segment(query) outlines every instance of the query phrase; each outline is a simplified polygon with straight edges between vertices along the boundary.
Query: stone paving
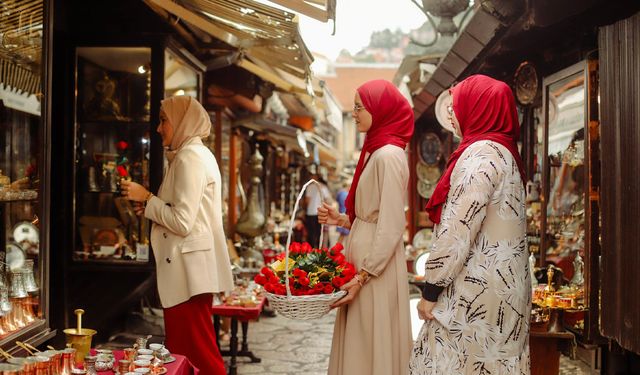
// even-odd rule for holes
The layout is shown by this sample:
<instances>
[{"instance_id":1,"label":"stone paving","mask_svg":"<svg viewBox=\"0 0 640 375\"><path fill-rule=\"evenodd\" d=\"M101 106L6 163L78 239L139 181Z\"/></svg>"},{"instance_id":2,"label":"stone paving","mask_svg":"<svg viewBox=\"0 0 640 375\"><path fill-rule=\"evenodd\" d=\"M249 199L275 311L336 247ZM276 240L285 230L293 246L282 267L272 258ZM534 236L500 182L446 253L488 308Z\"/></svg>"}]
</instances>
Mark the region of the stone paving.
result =
<instances>
[{"instance_id":1,"label":"stone paving","mask_svg":"<svg viewBox=\"0 0 640 375\"><path fill-rule=\"evenodd\" d=\"M326 375L328 366L335 313L331 313L316 321L310 322L292 320L279 316L273 318L261 317L259 321L249 324L249 349L258 357L262 359L261 363L255 364L249 363L248 358L239 358L238 374L293 374Z\"/></svg>"},{"instance_id":2,"label":"stone paving","mask_svg":"<svg viewBox=\"0 0 640 375\"><path fill-rule=\"evenodd\" d=\"M335 311L318 320L313 322L296 321L277 316L273 318L267 317L261 317L259 321L251 323L249 327L249 349L258 357L262 359L261 363L255 364L249 363L248 358L238 358L238 375L253 374L281 374L296 375L300 374L317 375L326 375L328 366ZM579 361L573 361L566 357L561 356L560 375L582 375L592 374L588 370L586 365Z\"/></svg>"}]
</instances>

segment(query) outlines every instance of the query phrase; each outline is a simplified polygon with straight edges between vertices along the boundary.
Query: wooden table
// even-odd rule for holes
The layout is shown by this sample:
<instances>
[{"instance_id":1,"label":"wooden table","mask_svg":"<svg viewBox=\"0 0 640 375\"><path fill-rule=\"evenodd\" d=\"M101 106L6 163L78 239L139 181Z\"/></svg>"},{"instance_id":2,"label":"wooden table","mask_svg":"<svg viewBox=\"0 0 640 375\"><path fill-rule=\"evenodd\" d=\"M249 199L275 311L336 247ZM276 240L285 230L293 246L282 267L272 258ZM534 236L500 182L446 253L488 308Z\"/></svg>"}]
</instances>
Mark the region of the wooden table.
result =
<instances>
[{"instance_id":1,"label":"wooden table","mask_svg":"<svg viewBox=\"0 0 640 375\"><path fill-rule=\"evenodd\" d=\"M229 371L229 375L237 375L237 356L249 357L252 363L258 363L262 360L256 356L248 349L248 326L250 321L258 319L266 301L265 297L261 297L255 307L219 305L213 306L211 310L214 320L214 327L216 334L216 343L220 349L219 339L220 317L227 317L231 318L231 327L230 350L220 350L222 356L231 356ZM242 341L241 350L238 351L238 321L240 321L242 326Z\"/></svg>"},{"instance_id":2,"label":"wooden table","mask_svg":"<svg viewBox=\"0 0 640 375\"><path fill-rule=\"evenodd\" d=\"M559 374L559 366L560 354L564 346L572 344L575 337L573 333L569 332L542 332L531 330L530 335L531 375L555 375Z\"/></svg>"}]
</instances>

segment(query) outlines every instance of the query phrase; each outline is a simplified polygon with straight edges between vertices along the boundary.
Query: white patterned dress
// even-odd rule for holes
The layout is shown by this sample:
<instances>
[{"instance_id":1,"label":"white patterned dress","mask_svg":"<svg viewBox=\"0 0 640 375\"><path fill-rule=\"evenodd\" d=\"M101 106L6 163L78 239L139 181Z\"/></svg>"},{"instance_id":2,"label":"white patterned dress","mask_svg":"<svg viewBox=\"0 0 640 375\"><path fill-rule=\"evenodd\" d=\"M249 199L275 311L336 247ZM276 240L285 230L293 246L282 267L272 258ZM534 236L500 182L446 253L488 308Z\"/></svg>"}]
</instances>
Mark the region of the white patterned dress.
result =
<instances>
[{"instance_id":1,"label":"white patterned dress","mask_svg":"<svg viewBox=\"0 0 640 375\"><path fill-rule=\"evenodd\" d=\"M433 311L435 319L424 324L414 345L410 368L410 375L442 374L523 375L530 374L529 345L529 323L531 307L531 284L528 259L525 243L525 225L524 190L517 164L508 150L500 144L489 141L479 141L469 146L460 157L451 176L451 187L443 211L441 221L435 231L435 239L426 269L426 282L443 288Z\"/></svg>"}]
</instances>

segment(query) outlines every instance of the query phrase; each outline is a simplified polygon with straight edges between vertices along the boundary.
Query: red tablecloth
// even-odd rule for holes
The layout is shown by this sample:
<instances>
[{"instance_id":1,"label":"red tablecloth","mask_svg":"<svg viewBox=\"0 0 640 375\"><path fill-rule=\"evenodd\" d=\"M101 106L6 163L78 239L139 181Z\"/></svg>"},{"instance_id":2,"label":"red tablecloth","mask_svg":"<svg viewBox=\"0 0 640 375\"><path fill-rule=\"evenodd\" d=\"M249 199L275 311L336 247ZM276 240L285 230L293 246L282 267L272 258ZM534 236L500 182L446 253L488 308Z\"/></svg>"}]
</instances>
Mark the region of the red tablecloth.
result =
<instances>
[{"instance_id":1,"label":"red tablecloth","mask_svg":"<svg viewBox=\"0 0 640 375\"><path fill-rule=\"evenodd\" d=\"M211 311L213 315L236 318L241 321L257 320L259 317L264 305L266 301L266 297L260 297L255 307L232 306L224 305L218 305L212 306Z\"/></svg>"},{"instance_id":2,"label":"red tablecloth","mask_svg":"<svg viewBox=\"0 0 640 375\"><path fill-rule=\"evenodd\" d=\"M175 357L176 361L170 363L164 364L167 369L166 375L199 375L199 370L191 364L191 362L184 356L172 353L171 356ZM117 366L118 361L124 356L124 351L114 351L114 356L116 360L115 366ZM100 374L108 375L112 375L115 373L112 371L106 371L104 372L100 372ZM96 353L94 349L92 349L92 355L95 355Z\"/></svg>"}]
</instances>

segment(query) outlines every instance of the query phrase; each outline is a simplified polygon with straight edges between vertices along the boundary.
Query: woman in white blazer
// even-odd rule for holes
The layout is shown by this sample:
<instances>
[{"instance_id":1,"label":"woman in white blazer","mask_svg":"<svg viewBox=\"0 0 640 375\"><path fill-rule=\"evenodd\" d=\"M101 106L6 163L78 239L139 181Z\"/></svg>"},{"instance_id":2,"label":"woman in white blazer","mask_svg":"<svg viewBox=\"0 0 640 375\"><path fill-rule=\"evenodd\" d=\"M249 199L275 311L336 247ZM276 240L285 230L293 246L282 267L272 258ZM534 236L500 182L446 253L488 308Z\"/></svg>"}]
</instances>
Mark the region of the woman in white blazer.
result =
<instances>
[{"instance_id":1,"label":"woman in white blazer","mask_svg":"<svg viewBox=\"0 0 640 375\"><path fill-rule=\"evenodd\" d=\"M188 96L175 96L162 101L158 131L162 138L165 154L169 162L157 197L137 183L122 181L122 194L132 201L145 202L144 215L153 222L151 233L151 243L156 261L158 291L164 310L166 345L170 351L187 356L203 374L226 374L224 363L216 344L210 309L212 304L213 293L229 291L233 288L233 281L222 220L221 176L215 157L201 141L210 134L211 123L208 113L197 100ZM142 205L139 214L143 212Z\"/></svg>"}]
</instances>

